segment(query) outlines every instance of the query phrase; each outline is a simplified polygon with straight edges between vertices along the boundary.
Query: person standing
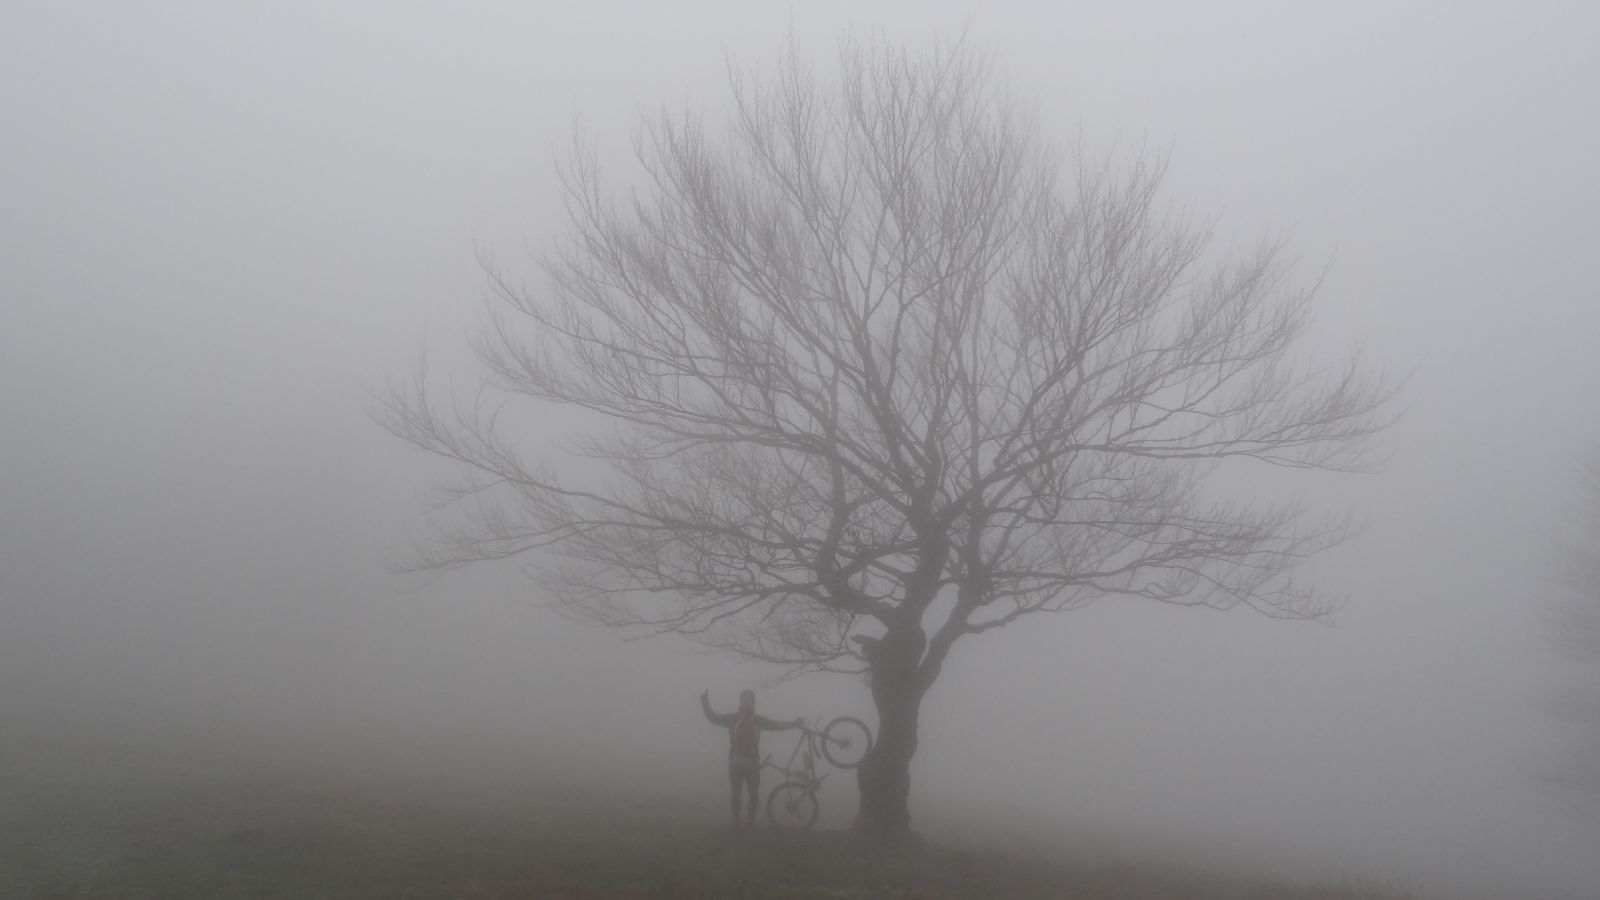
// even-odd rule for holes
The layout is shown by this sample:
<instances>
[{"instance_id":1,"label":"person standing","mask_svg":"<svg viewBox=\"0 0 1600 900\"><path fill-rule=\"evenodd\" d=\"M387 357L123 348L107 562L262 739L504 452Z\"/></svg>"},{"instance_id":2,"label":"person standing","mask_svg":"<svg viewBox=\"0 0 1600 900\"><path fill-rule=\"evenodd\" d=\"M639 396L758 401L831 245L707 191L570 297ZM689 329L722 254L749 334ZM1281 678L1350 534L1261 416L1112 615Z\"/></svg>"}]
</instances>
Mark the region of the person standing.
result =
<instances>
[{"instance_id":1,"label":"person standing","mask_svg":"<svg viewBox=\"0 0 1600 900\"><path fill-rule=\"evenodd\" d=\"M803 719L797 718L788 722L780 722L755 714L755 693L747 688L740 693L738 712L722 715L713 711L709 699L709 691L702 691L700 697L704 714L711 723L728 729L730 741L728 762L733 822L735 826L740 824L740 799L742 790L748 790L746 807L748 824L753 825L758 805L761 762L759 751L760 731L780 731L803 727Z\"/></svg>"}]
</instances>

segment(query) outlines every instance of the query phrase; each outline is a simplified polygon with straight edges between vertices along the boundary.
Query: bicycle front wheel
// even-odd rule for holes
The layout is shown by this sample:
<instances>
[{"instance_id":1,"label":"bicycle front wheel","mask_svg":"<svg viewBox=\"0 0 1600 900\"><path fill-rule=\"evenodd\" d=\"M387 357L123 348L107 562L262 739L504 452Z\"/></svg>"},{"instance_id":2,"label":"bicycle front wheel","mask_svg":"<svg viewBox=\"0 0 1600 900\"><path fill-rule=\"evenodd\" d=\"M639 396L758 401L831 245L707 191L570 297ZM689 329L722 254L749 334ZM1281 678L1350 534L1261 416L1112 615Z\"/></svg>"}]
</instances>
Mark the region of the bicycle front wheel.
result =
<instances>
[{"instance_id":1,"label":"bicycle front wheel","mask_svg":"<svg viewBox=\"0 0 1600 900\"><path fill-rule=\"evenodd\" d=\"M767 806L769 821L775 826L798 829L809 829L815 824L819 811L819 803L815 792L809 785L799 782L787 782L775 788L769 796Z\"/></svg>"},{"instance_id":2,"label":"bicycle front wheel","mask_svg":"<svg viewBox=\"0 0 1600 900\"><path fill-rule=\"evenodd\" d=\"M853 769L860 765L872 745L872 734L865 723L855 717L841 717L830 722L821 734L822 752L829 762L840 769Z\"/></svg>"}]
</instances>

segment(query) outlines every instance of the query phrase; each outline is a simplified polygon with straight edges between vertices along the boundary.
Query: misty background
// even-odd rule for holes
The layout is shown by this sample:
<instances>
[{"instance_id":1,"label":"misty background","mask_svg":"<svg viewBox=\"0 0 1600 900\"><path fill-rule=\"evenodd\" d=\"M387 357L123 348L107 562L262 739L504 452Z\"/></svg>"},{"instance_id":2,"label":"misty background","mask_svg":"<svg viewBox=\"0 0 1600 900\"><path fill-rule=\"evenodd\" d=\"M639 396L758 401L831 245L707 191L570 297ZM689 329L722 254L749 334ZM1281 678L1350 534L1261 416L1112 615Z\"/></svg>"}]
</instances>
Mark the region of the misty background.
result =
<instances>
[{"instance_id":1,"label":"misty background","mask_svg":"<svg viewBox=\"0 0 1600 900\"><path fill-rule=\"evenodd\" d=\"M373 424L369 396L426 348L440 382L473 385L464 351L486 290L475 247L532 276L523 254L564 230L554 166L581 127L620 171L640 112L695 107L716 121L725 98L725 53L756 66L793 38L825 70L845 28L921 45L968 28L1056 137L1173 148L1169 201L1220 220L1223 243L1288 232L1309 280L1330 263L1310 352L1349 349L1410 378L1381 476L1305 476L1286 482L1369 523L1365 535L1308 565L1308 581L1349 601L1332 627L1115 600L964 643L928 700L912 778L915 825L1004 843L1036 839L1272 872L1396 876L1444 893L1600 892L1595 826L1570 816L1543 778L1563 744L1544 701L1567 672L1550 647L1546 603L1582 456L1600 441L1600 253L1600 9L1581 3L1130 4L696 3L669 4L9 4L0 52L0 696L7 741L71 758L133 747L190 765L339 766L426 781L545 778L698 797L721 809L723 737L697 711L702 687L722 709L747 685L775 718L864 713L866 692L850 678L821 676L763 690L775 670L706 654L676 637L628 643L538 610L515 566L469 570L430 583L391 572L422 527L422 494L440 470ZM854 812L854 780L837 775L822 794L826 817Z\"/></svg>"}]
</instances>

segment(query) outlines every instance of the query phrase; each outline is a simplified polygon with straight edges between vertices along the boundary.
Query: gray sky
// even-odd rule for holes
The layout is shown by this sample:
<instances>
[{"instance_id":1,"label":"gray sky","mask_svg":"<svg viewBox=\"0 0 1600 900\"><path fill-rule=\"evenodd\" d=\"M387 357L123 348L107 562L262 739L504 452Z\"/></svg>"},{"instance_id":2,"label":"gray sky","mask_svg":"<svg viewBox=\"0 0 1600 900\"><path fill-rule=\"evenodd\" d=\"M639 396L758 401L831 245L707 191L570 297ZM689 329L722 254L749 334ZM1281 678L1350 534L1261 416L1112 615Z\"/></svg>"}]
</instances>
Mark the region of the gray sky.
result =
<instances>
[{"instance_id":1,"label":"gray sky","mask_svg":"<svg viewBox=\"0 0 1600 900\"><path fill-rule=\"evenodd\" d=\"M419 588L383 570L416 525L428 467L366 418L366 392L428 345L444 378L471 379L457 356L484 292L474 242L516 264L522 248L560 233L553 167L577 117L615 150L640 111L690 102L715 113L725 96L724 51L758 64L781 46L787 28L824 63L847 26L917 43L970 26L1053 134L1173 146L1170 200L1223 218L1228 240L1289 231L1311 277L1332 258L1312 352L1353 347L1400 373L1416 368L1382 476L1309 482L1308 491L1363 513L1368 534L1311 565L1320 587L1351 599L1334 628L1116 603L963 645L929 702L916 772L919 809L977 802L1056 827L1143 835L1259 870L1286 860L1300 871L1400 873L1439 890L1537 885L1600 893L1592 840L1540 794L1536 777L1555 747L1539 702L1560 671L1544 643L1539 603L1577 456L1599 440L1600 322L1600 118L1600 9L1585 3L992 3L856 3L328 4L10 4L0 49L0 676L39 728L170 723L197 742L292 734L313 752L364 728L441 750L436 759L555 758L573 774L640 773L687 792L720 790L716 738L698 718L694 695L705 685L724 701L765 673L664 642L623 644L529 609L514 571L478 571ZM854 683L828 680L774 689L762 701L779 715L857 711L865 700Z\"/></svg>"}]
</instances>

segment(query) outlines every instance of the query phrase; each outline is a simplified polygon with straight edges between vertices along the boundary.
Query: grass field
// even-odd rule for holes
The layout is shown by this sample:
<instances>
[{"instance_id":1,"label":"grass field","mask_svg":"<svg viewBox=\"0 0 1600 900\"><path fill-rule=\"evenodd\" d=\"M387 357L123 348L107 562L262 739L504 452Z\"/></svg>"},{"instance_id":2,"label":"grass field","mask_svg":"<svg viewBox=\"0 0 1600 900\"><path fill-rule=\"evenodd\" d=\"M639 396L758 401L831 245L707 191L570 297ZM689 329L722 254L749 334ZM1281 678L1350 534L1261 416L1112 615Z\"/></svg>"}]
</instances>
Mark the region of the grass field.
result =
<instances>
[{"instance_id":1,"label":"grass field","mask_svg":"<svg viewBox=\"0 0 1600 900\"><path fill-rule=\"evenodd\" d=\"M555 900L638 900L642 898L786 898L1002 898L1326 900L1399 895L1341 887L1292 887L1148 866L1063 864L1040 859L923 844L892 851L864 846L846 832L791 833L768 828L735 830L720 821L714 808L662 797L543 787L462 790L329 776L198 773L137 776L116 767L83 764L52 769L48 777L12 770L0 787L0 898L116 898L551 898Z\"/></svg>"}]
</instances>

